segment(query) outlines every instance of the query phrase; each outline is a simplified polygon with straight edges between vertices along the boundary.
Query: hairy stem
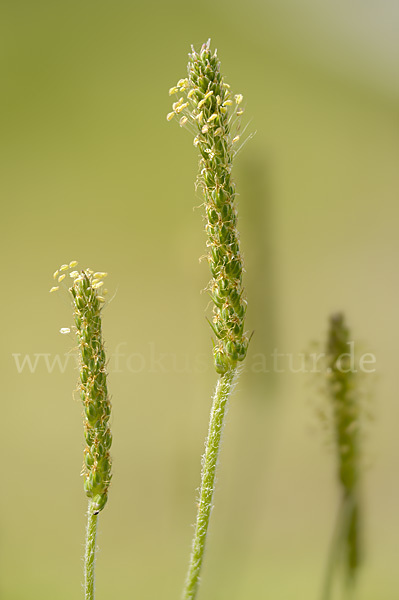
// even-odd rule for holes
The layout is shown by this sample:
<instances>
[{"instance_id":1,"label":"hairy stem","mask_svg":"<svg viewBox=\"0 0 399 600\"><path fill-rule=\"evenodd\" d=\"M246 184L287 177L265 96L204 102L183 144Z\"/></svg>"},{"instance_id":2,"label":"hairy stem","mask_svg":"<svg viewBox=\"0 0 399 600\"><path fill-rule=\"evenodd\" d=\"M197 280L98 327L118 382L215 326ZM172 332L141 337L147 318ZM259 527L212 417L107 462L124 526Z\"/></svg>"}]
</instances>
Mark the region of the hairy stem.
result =
<instances>
[{"instance_id":1,"label":"hairy stem","mask_svg":"<svg viewBox=\"0 0 399 600\"><path fill-rule=\"evenodd\" d=\"M237 368L228 371L219 378L214 395L205 452L203 458L200 494L196 524L192 547L192 552L183 596L183 600L193 600L196 596L199 585L200 573L204 556L206 540L212 507L212 501L215 484L215 477L221 442L222 432L227 403L237 376Z\"/></svg>"},{"instance_id":2,"label":"hairy stem","mask_svg":"<svg viewBox=\"0 0 399 600\"><path fill-rule=\"evenodd\" d=\"M98 517L98 510L92 506L92 502L89 501L87 526L86 535L85 558L84 572L85 574L85 600L94 600L95 576L95 562L96 540Z\"/></svg>"}]
</instances>

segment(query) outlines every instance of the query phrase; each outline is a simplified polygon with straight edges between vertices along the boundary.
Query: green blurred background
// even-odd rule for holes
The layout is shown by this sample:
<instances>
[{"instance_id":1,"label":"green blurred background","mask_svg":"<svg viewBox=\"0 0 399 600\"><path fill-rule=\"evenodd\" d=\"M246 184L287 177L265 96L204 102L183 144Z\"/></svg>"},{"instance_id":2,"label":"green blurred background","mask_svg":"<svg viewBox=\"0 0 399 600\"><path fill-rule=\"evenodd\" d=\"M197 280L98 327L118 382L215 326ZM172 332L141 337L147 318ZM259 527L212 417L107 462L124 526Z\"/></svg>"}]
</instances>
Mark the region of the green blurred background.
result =
<instances>
[{"instance_id":1,"label":"green blurred background","mask_svg":"<svg viewBox=\"0 0 399 600\"><path fill-rule=\"evenodd\" d=\"M200 196L193 190L198 161L189 135L164 119L171 106L167 91L186 72L187 52L211 37L233 90L244 94L249 131L257 133L237 157L235 170L248 302L248 328L255 331L244 371L228 415L201 597L208 600L262 598L306 600L317 599L338 500L334 456L319 429L312 403L322 382L303 373L266 373L255 366L275 349L296 356L325 335L329 313L344 309L356 340L376 356L376 374L362 377L364 386L371 389L373 420L366 437L364 482L366 562L359 581L358 600L393 600L398 597L399 413L398 401L398 215L399 4L388 0L361 2L303 0L182 3L107 1L3 1L1 5L1 160L3 272L2 351L2 476L0 546L0 595L5 600L82 598L82 560L86 502L79 473L82 461L83 437L74 363L49 371L42 356L33 370L16 368L24 356L74 353L74 338L58 332L72 323L68 294L48 295L54 269L67 260L109 272L110 303L104 312L104 328L110 360L109 386L113 396L114 474L109 503L100 518L97 600L122 597L166 600L179 598L185 574L195 515L195 495L215 376L211 362L210 330L205 320L207 296L201 293L209 278L206 262L197 263L205 248Z\"/></svg>"}]
</instances>

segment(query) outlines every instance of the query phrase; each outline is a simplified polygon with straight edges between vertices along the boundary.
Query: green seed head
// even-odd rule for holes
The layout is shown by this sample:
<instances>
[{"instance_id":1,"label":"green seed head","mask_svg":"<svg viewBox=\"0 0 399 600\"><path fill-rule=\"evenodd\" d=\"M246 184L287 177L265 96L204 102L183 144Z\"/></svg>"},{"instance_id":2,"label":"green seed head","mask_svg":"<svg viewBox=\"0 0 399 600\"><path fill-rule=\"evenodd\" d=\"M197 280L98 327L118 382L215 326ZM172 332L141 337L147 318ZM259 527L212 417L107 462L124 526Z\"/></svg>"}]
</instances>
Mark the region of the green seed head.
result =
<instances>
[{"instance_id":1,"label":"green seed head","mask_svg":"<svg viewBox=\"0 0 399 600\"><path fill-rule=\"evenodd\" d=\"M203 191L205 201L206 229L209 249L208 260L212 276L209 286L210 295L214 303L214 314L211 326L217 339L214 349L215 370L220 374L224 374L245 358L249 340L244 331L244 318L246 307L242 285L243 262L240 249L235 202L235 187L231 177L232 163L240 137L241 105L243 98L241 94L233 95L220 70L220 64L216 51L211 51L209 40L198 53L192 48L188 65L188 77L181 80L168 91L173 96L180 96L173 104L167 119L179 118L179 124L189 129L194 135L194 143L200 154L198 182Z\"/></svg>"},{"instance_id":2,"label":"green seed head","mask_svg":"<svg viewBox=\"0 0 399 600\"><path fill-rule=\"evenodd\" d=\"M355 387L355 374L346 363L349 352L350 332L341 313L330 316L330 326L326 350L329 372L329 378L328 382L329 394L333 404L334 427L339 461L339 477L344 488L349 493L356 484L359 474L359 441L358 437L360 410Z\"/></svg>"},{"instance_id":3,"label":"green seed head","mask_svg":"<svg viewBox=\"0 0 399 600\"><path fill-rule=\"evenodd\" d=\"M80 380L79 389L83 406L84 426L84 433L87 446L84 451L85 475L84 488L87 495L91 500L94 510L98 512L102 510L106 504L108 491L111 479L111 460L109 452L112 440L109 424L111 406L107 388L106 360L101 325L101 313L104 302L104 298L98 294L103 285L102 279L108 274L104 273L95 273L90 269L79 271L71 271L69 275L73 282L69 290L72 298L74 310L74 318L80 358ZM54 278L65 277L69 269L75 267L77 262L73 260L70 264L63 265L54 274Z\"/></svg>"},{"instance_id":4,"label":"green seed head","mask_svg":"<svg viewBox=\"0 0 399 600\"><path fill-rule=\"evenodd\" d=\"M334 432L337 450L339 479L342 487L344 502L347 513L345 524L342 534L345 542L346 564L346 571L348 580L353 581L361 560L362 551L361 544L361 526L359 481L360 475L360 460L359 437L361 413L359 393L357 387L356 374L351 368L349 357L350 345L350 333L342 313L338 313L331 316L326 351L329 372L328 385L329 396L331 400L334 426Z\"/></svg>"}]
</instances>

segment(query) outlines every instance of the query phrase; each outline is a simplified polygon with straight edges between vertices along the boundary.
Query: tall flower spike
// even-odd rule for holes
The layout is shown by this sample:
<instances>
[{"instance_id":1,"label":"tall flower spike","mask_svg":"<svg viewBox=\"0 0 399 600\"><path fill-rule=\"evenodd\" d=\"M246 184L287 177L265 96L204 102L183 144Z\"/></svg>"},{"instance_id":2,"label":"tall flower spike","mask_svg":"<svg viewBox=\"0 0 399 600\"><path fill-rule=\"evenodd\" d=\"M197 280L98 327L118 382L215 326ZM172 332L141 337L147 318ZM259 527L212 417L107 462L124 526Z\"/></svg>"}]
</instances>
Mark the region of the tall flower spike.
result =
<instances>
[{"instance_id":1,"label":"tall flower spike","mask_svg":"<svg viewBox=\"0 0 399 600\"><path fill-rule=\"evenodd\" d=\"M211 326L216 338L214 349L215 370L220 374L224 374L245 358L248 345L248 338L244 331L244 320L247 303L244 297L242 283L243 264L237 227L237 213L235 203L235 186L231 175L235 144L239 139L240 120L237 108L244 98L240 93L233 96L220 71L220 62L215 51L211 52L209 40L198 54L192 47L192 52L189 56L188 77L184 86L177 84L178 89L187 97L187 102L183 102L184 98L173 104L173 112L168 115L168 121L175 114L183 113L190 125L194 126L196 133L194 143L200 154L198 182L203 191L205 201L206 229L208 237L208 259L212 276L209 286L209 291L214 304L213 318Z\"/></svg>"},{"instance_id":2,"label":"tall flower spike","mask_svg":"<svg viewBox=\"0 0 399 600\"><path fill-rule=\"evenodd\" d=\"M216 472L226 407L238 374L237 363L245 358L249 341L244 331L244 320L246 309L246 301L243 296L242 279L243 265L237 227L237 214L235 204L235 188L231 174L234 153L233 145L239 138L240 118L236 109L243 97L238 94L239 102L233 102L229 86L224 83L216 52L211 52L209 40L198 53L193 49L189 56L188 78L179 81L175 86L183 96L172 105L173 112L167 115L167 121L172 120L174 114L181 115L179 123L195 133L194 144L199 150L200 158L197 182L204 191L208 256L212 279L209 285L209 292L214 304L213 318L210 324L216 338L214 345L214 365L219 376L213 400L207 440L202 463L201 483L196 524L189 567L183 594L184 600L195 600L198 590L212 505Z\"/></svg>"},{"instance_id":3,"label":"tall flower spike","mask_svg":"<svg viewBox=\"0 0 399 600\"><path fill-rule=\"evenodd\" d=\"M350 333L342 313L338 313L331 316L326 351L328 371L328 392L332 407L333 424L338 463L338 476L340 484L342 500L339 512L336 536L325 584L324 599L330 598L332 573L335 566L334 557L338 554L337 547L342 546L345 559L345 565L348 583L353 584L361 560L360 513L360 492L359 488L360 470L359 432L360 426L360 406L358 394L356 387L356 374L350 364Z\"/></svg>"}]
</instances>

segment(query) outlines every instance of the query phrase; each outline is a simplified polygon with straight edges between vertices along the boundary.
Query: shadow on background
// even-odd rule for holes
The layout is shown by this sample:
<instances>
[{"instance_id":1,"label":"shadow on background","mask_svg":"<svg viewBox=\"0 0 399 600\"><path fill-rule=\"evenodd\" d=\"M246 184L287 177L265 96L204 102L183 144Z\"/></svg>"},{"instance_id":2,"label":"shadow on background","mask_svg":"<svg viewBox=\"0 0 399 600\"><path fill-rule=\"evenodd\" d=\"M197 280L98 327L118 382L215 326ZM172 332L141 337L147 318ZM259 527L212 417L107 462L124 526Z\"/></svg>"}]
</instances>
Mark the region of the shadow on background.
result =
<instances>
[{"instance_id":1,"label":"shadow on background","mask_svg":"<svg viewBox=\"0 0 399 600\"><path fill-rule=\"evenodd\" d=\"M265 160L249 143L237 165L239 181L238 192L240 228L243 241L242 248L245 260L246 271L244 282L247 291L248 301L247 326L253 335L249 348L247 368L257 377L250 377L254 381L259 381L256 395L262 402L273 399L276 389L276 373L260 373L261 363L259 354L264 355L270 363L270 355L277 346L278 334L277 295L275 273L275 261L273 233L274 218L270 171L269 165Z\"/></svg>"}]
</instances>

